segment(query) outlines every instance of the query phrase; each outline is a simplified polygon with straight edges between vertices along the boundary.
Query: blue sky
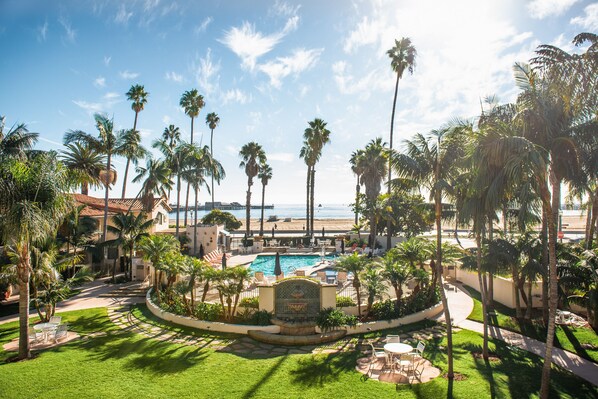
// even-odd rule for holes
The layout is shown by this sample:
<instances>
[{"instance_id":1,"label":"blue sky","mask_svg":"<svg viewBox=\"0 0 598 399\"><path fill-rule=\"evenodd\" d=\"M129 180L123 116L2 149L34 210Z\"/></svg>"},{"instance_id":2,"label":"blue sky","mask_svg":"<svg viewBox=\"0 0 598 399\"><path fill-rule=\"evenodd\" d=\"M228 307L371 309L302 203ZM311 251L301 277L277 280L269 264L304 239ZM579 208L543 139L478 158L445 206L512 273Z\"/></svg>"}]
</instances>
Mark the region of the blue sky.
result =
<instances>
[{"instance_id":1,"label":"blue sky","mask_svg":"<svg viewBox=\"0 0 598 399\"><path fill-rule=\"evenodd\" d=\"M0 115L6 115L8 125L23 122L40 135L39 148L60 150L64 132L74 128L95 134L92 115L99 111L114 117L116 128L132 128L134 115L124 95L132 84L142 84L150 94L146 108L139 116L138 127L148 148L169 123L179 126L188 140L191 122L177 105L183 91L196 87L207 101L195 125L197 139L209 144L209 131L204 122L207 113L216 111L222 120L214 135L214 154L224 165L228 176L216 190L216 200L245 202L246 178L239 166L239 147L250 141L257 141L265 148L274 176L267 189L267 203L303 203L305 196L305 166L298 156L306 123L316 117L325 119L332 134L316 173L316 203L351 203L356 183L348 165L349 154L379 135L388 140L394 81L386 51L397 37L410 36L419 53L414 75L405 75L400 84L395 130L399 142L417 132L425 133L456 117L471 117L480 112L480 98L495 94L503 101L513 101L517 93L510 70L514 61L527 61L538 44L551 43L570 51L572 36L583 31L598 32L598 3L587 0L517 0L325 1L225 1L203 2L154 0L138 1L56 1L0 0L0 88ZM252 203L259 203L261 187L256 183ZM128 185L128 195L134 196L139 187ZM117 159L114 165L122 172L125 160ZM123 183L118 181L113 195L119 195ZM200 194L200 201L208 200L205 192Z\"/></svg>"}]
</instances>

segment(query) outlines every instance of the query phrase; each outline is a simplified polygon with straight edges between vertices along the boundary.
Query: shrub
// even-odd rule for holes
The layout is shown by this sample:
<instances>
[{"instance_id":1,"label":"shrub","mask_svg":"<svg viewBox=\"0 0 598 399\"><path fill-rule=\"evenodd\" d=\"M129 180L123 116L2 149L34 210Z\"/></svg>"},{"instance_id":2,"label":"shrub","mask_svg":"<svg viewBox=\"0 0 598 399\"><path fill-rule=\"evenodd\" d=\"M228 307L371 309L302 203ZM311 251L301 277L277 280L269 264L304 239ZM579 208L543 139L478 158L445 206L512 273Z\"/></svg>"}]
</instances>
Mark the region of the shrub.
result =
<instances>
[{"instance_id":1,"label":"shrub","mask_svg":"<svg viewBox=\"0 0 598 399\"><path fill-rule=\"evenodd\" d=\"M399 318L411 314L424 310L436 304L440 301L440 293L438 289L432 292L430 288L419 291L417 294L406 297L401 300L399 304L398 311L395 307L396 299L390 299L374 303L371 312L372 317L377 320L387 320Z\"/></svg>"},{"instance_id":2,"label":"shrub","mask_svg":"<svg viewBox=\"0 0 598 399\"><path fill-rule=\"evenodd\" d=\"M261 310L254 312L251 318L251 320L252 324L257 325L263 326L272 324L271 323L271 319L273 316L273 314L265 310Z\"/></svg>"},{"instance_id":3,"label":"shrub","mask_svg":"<svg viewBox=\"0 0 598 399\"><path fill-rule=\"evenodd\" d=\"M357 323L357 317L347 315L343 312L334 308L330 307L321 310L318 315L316 321L317 326L323 331L326 332L338 329L345 326L355 326Z\"/></svg>"},{"instance_id":4,"label":"shrub","mask_svg":"<svg viewBox=\"0 0 598 399\"><path fill-rule=\"evenodd\" d=\"M388 299L388 300L377 302L372 305L371 312L372 316L377 320L387 320L397 318L401 316L400 307L398 313L394 306L396 301L392 299Z\"/></svg>"},{"instance_id":5,"label":"shrub","mask_svg":"<svg viewBox=\"0 0 598 399\"><path fill-rule=\"evenodd\" d=\"M214 321L220 318L223 314L223 310L221 304L216 304L203 302L196 305L194 315L197 319L201 320L210 321Z\"/></svg>"},{"instance_id":6,"label":"shrub","mask_svg":"<svg viewBox=\"0 0 598 399\"><path fill-rule=\"evenodd\" d=\"M353 300L352 298L345 296L337 296L336 299L336 307L347 307L356 306L356 304Z\"/></svg>"},{"instance_id":7,"label":"shrub","mask_svg":"<svg viewBox=\"0 0 598 399\"><path fill-rule=\"evenodd\" d=\"M259 297L247 297L240 300L239 306L242 307L252 309L258 309L259 307Z\"/></svg>"}]
</instances>

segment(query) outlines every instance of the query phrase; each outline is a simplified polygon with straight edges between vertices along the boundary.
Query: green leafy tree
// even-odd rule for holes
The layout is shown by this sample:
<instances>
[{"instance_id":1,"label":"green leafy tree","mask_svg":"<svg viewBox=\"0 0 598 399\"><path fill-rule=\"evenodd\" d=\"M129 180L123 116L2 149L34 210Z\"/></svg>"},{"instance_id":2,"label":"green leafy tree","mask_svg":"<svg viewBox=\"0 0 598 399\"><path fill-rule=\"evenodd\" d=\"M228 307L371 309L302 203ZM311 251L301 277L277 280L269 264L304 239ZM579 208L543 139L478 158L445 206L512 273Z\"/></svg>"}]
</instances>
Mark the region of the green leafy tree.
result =
<instances>
[{"instance_id":1,"label":"green leafy tree","mask_svg":"<svg viewBox=\"0 0 598 399\"><path fill-rule=\"evenodd\" d=\"M127 158L127 162L125 168L125 173L123 179L123 186L121 198L124 199L126 194L126 183L127 185L129 167L131 162L137 167L139 160L147 156L148 152L141 144L141 136L139 132L135 130L126 130L119 138L119 143L118 145L121 149L121 155Z\"/></svg>"},{"instance_id":2,"label":"green leafy tree","mask_svg":"<svg viewBox=\"0 0 598 399\"><path fill-rule=\"evenodd\" d=\"M358 313L361 318L361 285L360 274L364 271L366 267L369 262L367 258L359 255L356 253L352 253L354 254L341 256L337 261L335 267L337 270L349 273L353 275L352 285L355 290L357 298Z\"/></svg>"},{"instance_id":3,"label":"green leafy tree","mask_svg":"<svg viewBox=\"0 0 598 399\"><path fill-rule=\"evenodd\" d=\"M0 162L10 158L24 158L28 152L30 152L37 141L39 134L37 133L29 132L25 124L21 124L15 125L7 131L5 127L5 118L3 115L0 119Z\"/></svg>"},{"instance_id":4,"label":"green leafy tree","mask_svg":"<svg viewBox=\"0 0 598 399\"><path fill-rule=\"evenodd\" d=\"M209 213L202 218L202 224L211 224L224 225L227 231L234 231L238 229L242 226L242 222L237 219L232 213L223 211L219 209L214 209Z\"/></svg>"},{"instance_id":5,"label":"green leafy tree","mask_svg":"<svg viewBox=\"0 0 598 399\"><path fill-rule=\"evenodd\" d=\"M386 291L386 287L384 283L384 276L379 268L377 268L375 264L369 262L362 274L363 285L367 294L367 305L366 312L369 316L373 303L377 300L381 300L384 298Z\"/></svg>"},{"instance_id":6,"label":"green leafy tree","mask_svg":"<svg viewBox=\"0 0 598 399\"><path fill-rule=\"evenodd\" d=\"M141 198L145 212L151 212L154 207L154 200L156 195L165 198L167 197L167 191L172 189L172 185L173 183L170 178L171 172L167 165L164 161L148 158L147 162L145 167L139 166L136 169L137 176L132 181L136 183L142 182L142 186L136 198ZM129 211L134 203L132 201Z\"/></svg>"},{"instance_id":7,"label":"green leafy tree","mask_svg":"<svg viewBox=\"0 0 598 399\"><path fill-rule=\"evenodd\" d=\"M61 160L68 169L72 179L81 185L81 194L88 195L90 186L94 187L102 185L101 174L104 169L105 160L105 156L86 144L76 143L66 144L67 151L62 151Z\"/></svg>"},{"instance_id":8,"label":"green leafy tree","mask_svg":"<svg viewBox=\"0 0 598 399\"><path fill-rule=\"evenodd\" d=\"M382 268L382 276L389 281L395 292L396 299L395 308L397 311L403 294L403 285L414 276L415 267L416 266L410 263L402 262L399 253L396 249L391 249L385 253L385 255L376 262Z\"/></svg>"},{"instance_id":9,"label":"green leafy tree","mask_svg":"<svg viewBox=\"0 0 598 399\"><path fill-rule=\"evenodd\" d=\"M170 253L177 253L180 251L179 247L180 245L178 240L173 235L149 235L140 240L138 247L142 252L144 260L149 260L154 268L154 282L153 284L157 294L157 298L159 298L160 287L162 279L161 270L166 261L166 255Z\"/></svg>"},{"instance_id":10,"label":"green leafy tree","mask_svg":"<svg viewBox=\"0 0 598 399\"><path fill-rule=\"evenodd\" d=\"M267 160L266 155L261 145L260 145L255 142L251 142L244 145L240 150L239 155L242 159L242 160L239 166L244 169L247 177L247 185L248 185L246 197L246 218L245 225L246 235L250 237L250 222L251 200L251 188L253 184L253 179L259 174L259 165L266 163Z\"/></svg>"}]
</instances>

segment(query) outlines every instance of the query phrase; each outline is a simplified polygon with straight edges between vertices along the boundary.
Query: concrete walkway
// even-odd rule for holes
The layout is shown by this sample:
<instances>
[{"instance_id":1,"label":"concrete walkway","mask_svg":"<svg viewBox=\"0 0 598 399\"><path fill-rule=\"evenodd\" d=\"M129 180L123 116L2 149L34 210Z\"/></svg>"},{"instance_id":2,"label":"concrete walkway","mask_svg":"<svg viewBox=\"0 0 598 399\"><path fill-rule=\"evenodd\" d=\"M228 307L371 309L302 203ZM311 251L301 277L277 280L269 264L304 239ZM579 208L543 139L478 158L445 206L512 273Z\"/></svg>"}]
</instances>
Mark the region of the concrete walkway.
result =
<instances>
[{"instance_id":1,"label":"concrete walkway","mask_svg":"<svg viewBox=\"0 0 598 399\"><path fill-rule=\"evenodd\" d=\"M484 324L466 319L473 309L473 300L459 284L451 284L449 285L456 290L445 290L451 314L451 318L455 326L483 334L483 325ZM559 348L553 347L553 363L569 371L591 383L598 386L598 364L583 358L571 352ZM493 339L497 339L505 342L510 345L527 351L543 357L545 353L545 343L541 342L518 333L503 329L493 326L489 326L489 334ZM443 321L445 317L441 316L438 321Z\"/></svg>"},{"instance_id":2,"label":"concrete walkway","mask_svg":"<svg viewBox=\"0 0 598 399\"><path fill-rule=\"evenodd\" d=\"M86 284L80 287L81 291L80 293L68 299L57 304L56 308L56 312L61 312L102 307L119 306L145 302L145 298L137 297L100 297L100 295L104 295L121 288L133 286L138 286L140 282L133 282L122 284L105 284L106 278L102 278ZM2 324L18 320L18 315L6 316L0 318L0 324ZM31 315L36 317L35 311Z\"/></svg>"}]
</instances>

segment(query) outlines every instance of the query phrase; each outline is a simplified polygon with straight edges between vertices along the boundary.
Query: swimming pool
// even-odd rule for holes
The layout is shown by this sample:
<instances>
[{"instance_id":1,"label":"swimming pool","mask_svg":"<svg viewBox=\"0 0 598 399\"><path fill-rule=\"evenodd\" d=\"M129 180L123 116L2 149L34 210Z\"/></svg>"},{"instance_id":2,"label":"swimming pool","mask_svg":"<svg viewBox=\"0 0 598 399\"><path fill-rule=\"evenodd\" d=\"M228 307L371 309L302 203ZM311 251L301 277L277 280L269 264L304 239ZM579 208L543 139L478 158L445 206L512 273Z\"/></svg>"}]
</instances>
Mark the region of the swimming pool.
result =
<instances>
[{"instance_id":1,"label":"swimming pool","mask_svg":"<svg viewBox=\"0 0 598 399\"><path fill-rule=\"evenodd\" d=\"M296 269L315 265L317 263L321 260L321 256L317 255L280 255L281 269L286 277L287 275L293 274ZM254 273L258 271L263 272L265 276L270 276L274 275L275 259L275 255L258 255L254 261L250 264L250 270ZM337 256L329 255L324 257L327 260L333 260Z\"/></svg>"}]
</instances>

